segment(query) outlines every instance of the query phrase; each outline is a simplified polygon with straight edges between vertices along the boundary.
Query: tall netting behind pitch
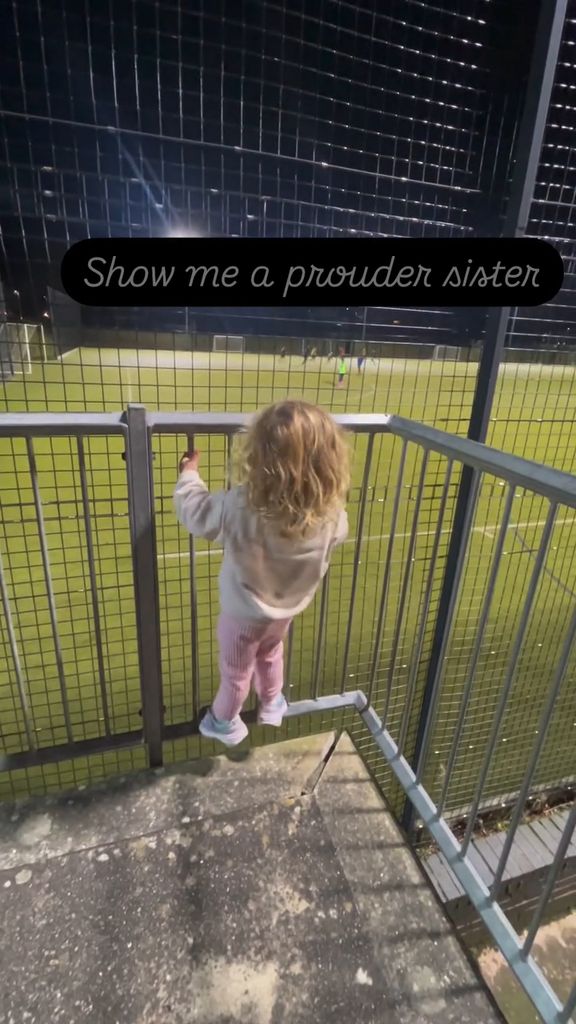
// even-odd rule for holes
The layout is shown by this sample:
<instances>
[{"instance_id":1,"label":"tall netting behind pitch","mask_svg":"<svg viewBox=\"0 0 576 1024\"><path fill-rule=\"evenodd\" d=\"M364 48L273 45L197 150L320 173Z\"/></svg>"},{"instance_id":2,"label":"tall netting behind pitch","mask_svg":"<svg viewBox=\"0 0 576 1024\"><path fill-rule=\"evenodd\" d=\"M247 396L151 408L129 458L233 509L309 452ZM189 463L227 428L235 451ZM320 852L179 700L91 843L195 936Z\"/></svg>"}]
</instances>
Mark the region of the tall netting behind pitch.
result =
<instances>
[{"instance_id":1,"label":"tall netting behind pitch","mask_svg":"<svg viewBox=\"0 0 576 1024\"><path fill-rule=\"evenodd\" d=\"M500 370L489 443L573 473L576 469L576 324L575 307L576 261L576 220L574 216L576 188L576 162L573 139L576 128L576 108L573 101L574 83L573 51L576 44L576 2L570 0L561 46L528 225L528 235L550 241L563 256L565 273L563 287L557 296L542 307L517 308L508 325L506 359Z\"/></svg>"},{"instance_id":2,"label":"tall netting behind pitch","mask_svg":"<svg viewBox=\"0 0 576 1024\"><path fill-rule=\"evenodd\" d=\"M252 408L288 393L302 393L334 409L388 409L465 432L478 358L469 345L481 336L481 319L449 309L75 309L60 290L59 262L67 246L86 236L212 235L306 237L465 237L487 223L487 204L501 167L507 166L514 124L514 96L525 69L526 47L518 46L517 30L479 0L436 5L433 15L411 0L360 6L329 0L317 12L286 3L229 4L217 12L204 0L192 7L112 0L105 13L92 2L80 13L72 0L24 5L8 0L4 29L9 57L3 65L4 94L0 160L3 174L0 247L9 320L45 324L51 357L46 365L4 382L0 391L4 409L112 409L138 399L153 407ZM350 366L349 387L335 392L335 356L342 345ZM504 84L495 76L509 47L516 54L514 82ZM461 360L431 360L438 346L461 347ZM242 345L218 341L223 337L244 339Z\"/></svg>"}]
</instances>

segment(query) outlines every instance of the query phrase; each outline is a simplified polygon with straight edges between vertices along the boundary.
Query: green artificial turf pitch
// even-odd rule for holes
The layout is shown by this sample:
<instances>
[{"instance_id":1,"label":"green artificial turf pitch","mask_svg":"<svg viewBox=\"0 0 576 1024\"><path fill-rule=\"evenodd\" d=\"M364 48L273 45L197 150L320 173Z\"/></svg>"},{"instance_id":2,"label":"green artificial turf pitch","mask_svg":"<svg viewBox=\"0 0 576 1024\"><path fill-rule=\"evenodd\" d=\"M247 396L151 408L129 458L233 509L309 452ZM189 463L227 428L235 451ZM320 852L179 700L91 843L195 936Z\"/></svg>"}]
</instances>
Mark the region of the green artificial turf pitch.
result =
<instances>
[{"instance_id":1,"label":"green artificial turf pitch","mask_svg":"<svg viewBox=\"0 0 576 1024\"><path fill-rule=\"evenodd\" d=\"M407 754L412 750L434 625L460 468L453 468L434 570L432 560L447 461L431 453L426 466L419 509L416 501L423 451L408 447L393 545L389 555L392 515L402 444L385 433L374 444L354 597L348 664L343 657L354 575L355 537L367 439L355 438L350 540L335 555L329 578L326 628L318 655L319 597L295 625L287 683L291 700L309 696L318 664L318 694L372 686L376 706L396 738L405 725ZM336 360L276 356L120 350L77 349L61 360L41 364L3 384L3 410L117 411L136 401L154 409L250 411L287 396L302 396L336 412L370 411L395 413L465 435L477 368L475 363L422 360L369 360L360 374L353 360L345 390L335 390ZM94 639L94 614L76 438L39 437L34 442L73 739L101 736L104 725L104 687L112 733L138 729L142 721L123 439L110 436L84 439L98 606L102 636L102 679ZM447 800L452 809L467 806L480 770L547 512L547 503L529 493L517 492L483 640L475 656L474 645L507 489L501 480L486 477L482 484L452 631L449 638L426 779L434 794L441 790L471 660L477 656L469 709L460 732ZM41 747L67 742L63 705L25 440L0 441L1 505L0 550L35 742ZM574 601L576 585L574 511L560 506L489 774L486 801L514 792L522 778ZM169 724L192 718L192 655L189 541L173 516L172 497L179 454L186 448L186 437L155 436L154 480L164 697ZM575 368L509 363L501 368L489 443L566 470L574 470ZM198 541L194 566L198 603L198 653L202 703L208 703L218 681L214 628L218 607L219 546ZM0 785L2 795L53 788L144 763L142 749L5 774ZM547 787L571 777L576 734L575 659L574 652L536 772L536 783ZM6 623L2 616L0 659L0 730L5 752L27 749L25 723ZM202 471L212 488L224 486L228 464L225 437L202 438ZM196 739L167 745L167 759L214 751ZM379 608L388 562L390 571L379 659L372 664ZM334 717L322 721L299 720L282 729L282 737L333 724ZM262 730L254 730L253 741L262 742ZM421 639L419 666L413 661Z\"/></svg>"}]
</instances>

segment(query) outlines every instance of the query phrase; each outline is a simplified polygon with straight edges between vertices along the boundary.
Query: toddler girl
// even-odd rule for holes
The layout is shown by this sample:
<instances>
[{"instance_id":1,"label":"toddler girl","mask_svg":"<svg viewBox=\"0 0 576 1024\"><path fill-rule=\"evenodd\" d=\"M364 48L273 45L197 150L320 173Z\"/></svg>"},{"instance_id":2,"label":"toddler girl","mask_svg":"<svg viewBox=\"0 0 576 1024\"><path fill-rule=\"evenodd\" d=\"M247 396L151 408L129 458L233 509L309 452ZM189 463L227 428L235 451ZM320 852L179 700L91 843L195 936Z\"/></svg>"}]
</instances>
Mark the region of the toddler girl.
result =
<instances>
[{"instance_id":1,"label":"toddler girl","mask_svg":"<svg viewBox=\"0 0 576 1024\"><path fill-rule=\"evenodd\" d=\"M287 705L283 693L283 640L293 617L303 611L310 603L328 567L332 549L346 538L348 526L344 502L349 483L349 452L343 433L326 411L305 402L287 400L270 406L256 417L242 439L239 486L211 494L198 474L199 452L187 453L182 459L174 499L177 518L194 535L223 542L224 554L219 580L221 612L218 624L220 686L212 706L200 722L200 733L230 746L240 743L249 732L239 714L249 693L252 676L259 701L258 722L280 727Z\"/></svg>"}]
</instances>

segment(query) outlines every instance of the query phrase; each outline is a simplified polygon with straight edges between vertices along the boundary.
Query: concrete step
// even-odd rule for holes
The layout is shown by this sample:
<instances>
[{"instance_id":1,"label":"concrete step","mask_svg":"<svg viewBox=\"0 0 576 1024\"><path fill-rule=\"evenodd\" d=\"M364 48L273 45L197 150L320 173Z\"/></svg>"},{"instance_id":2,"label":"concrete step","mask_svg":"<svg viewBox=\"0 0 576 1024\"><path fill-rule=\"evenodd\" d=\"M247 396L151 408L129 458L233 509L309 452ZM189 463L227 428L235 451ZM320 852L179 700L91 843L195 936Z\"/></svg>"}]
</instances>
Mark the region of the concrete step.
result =
<instances>
[{"instance_id":1,"label":"concrete step","mask_svg":"<svg viewBox=\"0 0 576 1024\"><path fill-rule=\"evenodd\" d=\"M77 793L0 809L0 910L5 926L0 932L0 1020L9 1024L232 1024L317 1024L347 1018L361 1024L468 1024L500 1020L348 738L327 735L257 749L241 762L224 757L160 773L146 773Z\"/></svg>"}]
</instances>

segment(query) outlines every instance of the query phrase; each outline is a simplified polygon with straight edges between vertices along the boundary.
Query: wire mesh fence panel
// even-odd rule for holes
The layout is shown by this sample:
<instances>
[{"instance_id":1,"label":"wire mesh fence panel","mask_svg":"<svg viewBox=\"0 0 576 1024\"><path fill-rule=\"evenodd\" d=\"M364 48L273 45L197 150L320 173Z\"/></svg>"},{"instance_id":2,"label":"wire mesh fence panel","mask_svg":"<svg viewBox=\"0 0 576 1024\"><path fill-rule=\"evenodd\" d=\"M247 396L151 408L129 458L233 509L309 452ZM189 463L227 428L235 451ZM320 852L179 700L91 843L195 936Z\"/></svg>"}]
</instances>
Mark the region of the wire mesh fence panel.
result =
<instances>
[{"instance_id":1,"label":"wire mesh fence panel","mask_svg":"<svg viewBox=\"0 0 576 1024\"><path fill-rule=\"evenodd\" d=\"M415 357L387 355L388 345L374 346L375 355L366 359L359 371L354 354L346 356L347 375L344 388L338 388L337 359L318 355L305 361L301 355L281 355L281 339L255 340L252 352L205 352L196 347L198 339L188 338L188 351L139 349L140 336L134 335L128 348L80 347L61 361L31 364L31 375L3 382L0 404L4 411L115 411L132 402L141 402L152 410L188 409L221 411L227 410L249 411L286 397L302 396L335 412L390 411L465 434L473 393L478 362L466 352L464 360L456 363L433 361L430 356Z\"/></svg>"},{"instance_id":2,"label":"wire mesh fence panel","mask_svg":"<svg viewBox=\"0 0 576 1024\"><path fill-rule=\"evenodd\" d=\"M553 522L549 525L549 504L543 497L517 489L512 494L507 484L492 477L483 478L463 574L459 597L442 671L442 684L424 779L431 793L440 800L445 813L467 813L474 786L482 767L504 689L509 689L482 791L482 808L494 807L516 793L525 771L528 752L534 740L560 645L574 607L574 510L559 505ZM532 790L545 791L574 780L573 736L576 707L573 690L569 685L558 696L556 710L550 723L547 740L534 773ZM526 604L531 586L535 586L527 620ZM543 562L534 578L540 556Z\"/></svg>"},{"instance_id":3,"label":"wire mesh fence panel","mask_svg":"<svg viewBox=\"0 0 576 1024\"><path fill-rule=\"evenodd\" d=\"M3 752L8 755L140 730L140 680L134 612L134 591L123 438L115 436L82 437L47 437L0 440L3 487L0 501L3 605L1 683ZM29 768L25 785L36 777L41 787L48 766ZM10 791L12 781L4 775L1 785ZM17 789L19 772L11 773Z\"/></svg>"},{"instance_id":4,"label":"wire mesh fence panel","mask_svg":"<svg viewBox=\"0 0 576 1024\"><path fill-rule=\"evenodd\" d=\"M154 438L154 468L161 619L162 653L164 669L164 698L167 709L166 723L192 721L199 709L194 706L193 681L193 659L197 650L200 685L200 702L203 707L210 703L218 682L218 671L214 643L214 633L218 610L218 577L222 556L221 543L210 544L200 539L195 542L193 558L190 553L189 536L176 520L173 501L179 459L188 448L186 435L159 435ZM212 490L224 489L227 469L227 439L221 435L197 439L201 452L201 476ZM192 629L191 578L194 572L198 611L196 632Z\"/></svg>"},{"instance_id":5,"label":"wire mesh fence panel","mask_svg":"<svg viewBox=\"0 0 576 1024\"><path fill-rule=\"evenodd\" d=\"M446 458L386 435L381 442L378 472L383 479L367 529L366 560L362 570L362 603L358 611L361 632L357 684L372 700L386 727L408 752L412 748L421 705L441 584L444 570L461 467L453 467ZM366 739L359 734L358 742L395 811L400 813L403 797L389 770L378 760Z\"/></svg>"},{"instance_id":6,"label":"wire mesh fence panel","mask_svg":"<svg viewBox=\"0 0 576 1024\"><path fill-rule=\"evenodd\" d=\"M6 409L115 409L140 400L150 408L251 408L297 392L336 410L390 409L465 431L477 354L468 370L451 359L431 360L442 348L467 360L469 343L480 338L478 325L451 309L324 308L274 309L80 309L54 285L64 248L83 237L221 235L255 237L468 237L475 229L485 194L491 194L490 155L508 147L502 132L502 97L491 94L494 68L500 63L500 15L488 19L481 0L434 12L433 23L422 22L422 8L405 2L392 11L358 9L337 0L324 12L295 13L287 4L242 5L224 16L204 4L194 11L157 11L149 0L139 0L129 12L114 4L105 19L90 8L81 18L68 0L59 8L43 0L32 14L9 2L4 23L9 59L3 68L8 98L0 130L2 253L5 270L4 304L8 317L44 325L48 364L32 359L31 374L4 381L1 398ZM341 345L351 366L346 387L336 392L336 354Z\"/></svg>"},{"instance_id":7,"label":"wire mesh fence panel","mask_svg":"<svg viewBox=\"0 0 576 1024\"><path fill-rule=\"evenodd\" d=\"M575 471L576 375L576 351L571 362L560 365L537 362L537 355L532 363L508 362L501 365L488 440L492 445L536 461L545 463L568 472Z\"/></svg>"},{"instance_id":8,"label":"wire mesh fence panel","mask_svg":"<svg viewBox=\"0 0 576 1024\"><path fill-rule=\"evenodd\" d=\"M380 713L386 707L392 730L402 727L410 743L418 717L436 607L450 530L459 472L447 459L387 434L368 435L350 433L353 470L348 502L349 534L344 544L334 552L328 575L309 608L295 620L287 652L287 696L291 702L360 688L370 695ZM164 691L167 724L190 723L196 714L193 690L193 656L199 657L200 706L209 705L219 683L215 628L219 609L218 578L222 556L221 543L197 540L191 557L187 534L176 522L172 500L178 459L186 447L186 435L153 434ZM202 453L201 472L211 490L227 486L230 445L217 433L195 439ZM294 736L317 726L301 718L286 723L279 736ZM364 741L371 766L384 786L390 775ZM191 577L195 580L196 629L192 622ZM265 738L255 733L254 742Z\"/></svg>"},{"instance_id":9,"label":"wire mesh fence panel","mask_svg":"<svg viewBox=\"0 0 576 1024\"><path fill-rule=\"evenodd\" d=\"M172 499L179 457L186 448L186 437L161 434L154 437L154 464L164 686L167 724L190 722L195 715L192 684L194 649L198 654L201 707L210 704L219 682L216 642L216 624L219 611L218 577L222 558L221 542L196 541L191 557L187 533L176 521ZM287 697L292 701L309 698L314 684L314 665L318 665L316 684L317 696L333 693L339 688L342 664L342 642L349 619L349 599L353 576L352 559L366 444L366 439L356 438L357 455L349 511L351 536L333 561L327 580L325 629L320 633L321 590L307 611L295 621L289 654ZM224 489L230 474L230 450L234 457L235 443L217 434L197 438L202 455L201 470L203 478L211 489ZM348 661L350 671L347 688L356 689L359 638L356 630L351 637ZM287 722L281 735L294 736L318 727L302 720ZM191 574L195 579L197 622L195 632L192 625ZM342 634L338 645L331 642L334 627ZM367 491L366 504L378 500ZM256 743L263 738L257 730L253 737ZM335 715L328 720L334 725Z\"/></svg>"}]
</instances>

